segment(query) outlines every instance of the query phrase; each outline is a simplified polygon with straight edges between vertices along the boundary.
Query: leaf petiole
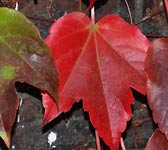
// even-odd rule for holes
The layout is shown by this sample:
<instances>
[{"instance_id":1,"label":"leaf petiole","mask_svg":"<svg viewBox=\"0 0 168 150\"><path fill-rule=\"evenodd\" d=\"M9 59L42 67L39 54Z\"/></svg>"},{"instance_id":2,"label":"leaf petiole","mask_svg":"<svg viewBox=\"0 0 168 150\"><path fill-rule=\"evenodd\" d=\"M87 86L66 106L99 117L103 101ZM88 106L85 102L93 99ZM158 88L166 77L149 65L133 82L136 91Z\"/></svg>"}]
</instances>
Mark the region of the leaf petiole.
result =
<instances>
[{"instance_id":1,"label":"leaf petiole","mask_svg":"<svg viewBox=\"0 0 168 150\"><path fill-rule=\"evenodd\" d=\"M94 5L91 9L91 20L92 24L95 24L95 10Z\"/></svg>"},{"instance_id":2,"label":"leaf petiole","mask_svg":"<svg viewBox=\"0 0 168 150\"><path fill-rule=\"evenodd\" d=\"M100 141L98 133L96 129L95 130L96 142L97 150L101 150Z\"/></svg>"}]
</instances>

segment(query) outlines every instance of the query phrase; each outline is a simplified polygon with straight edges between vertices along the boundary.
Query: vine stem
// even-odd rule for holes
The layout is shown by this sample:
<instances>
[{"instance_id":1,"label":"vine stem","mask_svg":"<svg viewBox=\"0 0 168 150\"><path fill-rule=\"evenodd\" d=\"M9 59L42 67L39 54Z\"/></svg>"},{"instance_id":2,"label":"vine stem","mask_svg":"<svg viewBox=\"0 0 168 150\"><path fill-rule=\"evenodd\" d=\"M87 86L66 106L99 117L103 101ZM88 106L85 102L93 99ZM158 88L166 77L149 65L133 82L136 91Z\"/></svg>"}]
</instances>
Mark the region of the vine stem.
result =
<instances>
[{"instance_id":1,"label":"vine stem","mask_svg":"<svg viewBox=\"0 0 168 150\"><path fill-rule=\"evenodd\" d=\"M82 11L82 0L79 0L79 11Z\"/></svg>"},{"instance_id":2,"label":"vine stem","mask_svg":"<svg viewBox=\"0 0 168 150\"><path fill-rule=\"evenodd\" d=\"M18 1L16 1L15 8L16 11L18 11Z\"/></svg>"},{"instance_id":3,"label":"vine stem","mask_svg":"<svg viewBox=\"0 0 168 150\"><path fill-rule=\"evenodd\" d=\"M95 10L94 5L91 9L91 20L92 24L95 24Z\"/></svg>"},{"instance_id":4,"label":"vine stem","mask_svg":"<svg viewBox=\"0 0 168 150\"><path fill-rule=\"evenodd\" d=\"M36 20L48 22L54 23L55 21L55 19L41 18L34 16L25 16L28 18L32 20Z\"/></svg>"},{"instance_id":5,"label":"vine stem","mask_svg":"<svg viewBox=\"0 0 168 150\"><path fill-rule=\"evenodd\" d=\"M128 12L130 20L130 23L133 24L133 20L130 8L127 0L125 0L125 2Z\"/></svg>"},{"instance_id":6,"label":"vine stem","mask_svg":"<svg viewBox=\"0 0 168 150\"><path fill-rule=\"evenodd\" d=\"M164 35L152 34L154 33L150 34L152 33L142 33L146 35L145 36L149 37L158 38L168 38L168 36Z\"/></svg>"},{"instance_id":7,"label":"vine stem","mask_svg":"<svg viewBox=\"0 0 168 150\"><path fill-rule=\"evenodd\" d=\"M126 150L123 139L121 136L120 143L121 141L121 146L122 150Z\"/></svg>"},{"instance_id":8,"label":"vine stem","mask_svg":"<svg viewBox=\"0 0 168 150\"><path fill-rule=\"evenodd\" d=\"M97 150L101 150L100 141L98 133L96 129L95 130L96 142Z\"/></svg>"},{"instance_id":9,"label":"vine stem","mask_svg":"<svg viewBox=\"0 0 168 150\"><path fill-rule=\"evenodd\" d=\"M162 13L166 10L164 9L162 9L156 12L153 12L152 14L144 16L142 19L134 23L134 25L137 25L144 22L145 21L152 18L153 17Z\"/></svg>"},{"instance_id":10,"label":"vine stem","mask_svg":"<svg viewBox=\"0 0 168 150\"><path fill-rule=\"evenodd\" d=\"M54 21L53 8L53 0L50 0L49 9L50 16Z\"/></svg>"}]
</instances>

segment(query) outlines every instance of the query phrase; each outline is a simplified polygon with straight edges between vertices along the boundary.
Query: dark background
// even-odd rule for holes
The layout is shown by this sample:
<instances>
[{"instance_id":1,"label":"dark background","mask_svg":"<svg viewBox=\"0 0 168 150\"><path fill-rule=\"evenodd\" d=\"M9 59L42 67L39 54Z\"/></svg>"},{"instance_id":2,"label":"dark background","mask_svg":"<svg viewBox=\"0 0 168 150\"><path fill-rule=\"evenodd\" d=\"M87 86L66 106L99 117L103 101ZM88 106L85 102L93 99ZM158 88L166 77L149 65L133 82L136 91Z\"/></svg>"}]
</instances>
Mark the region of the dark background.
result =
<instances>
[{"instance_id":1,"label":"dark background","mask_svg":"<svg viewBox=\"0 0 168 150\"><path fill-rule=\"evenodd\" d=\"M42 123L43 114L44 110L42 106L40 91L37 89L26 84L15 83L22 103L18 111L18 115L16 119L16 122L13 128L11 150L96 150L95 141L94 129L90 123L88 114L82 108L82 102L74 104L74 105L70 112L62 115L43 128ZM38 28L43 38L45 38L48 34L49 28L54 20L72 11L81 11L85 11L88 5L88 0L82 1L82 5L80 10L79 4L80 4L79 0L53 0L52 4L50 0L39 0L37 5L33 4L33 0L19 0L19 11L23 12ZM134 24L139 22L138 26L142 32L152 40L158 37L163 37L168 35L168 27L163 0L128 0ZM126 131L123 134L124 142L127 150L143 150L154 129L158 126L153 123L151 112L147 104L147 100L145 96L141 95L135 91L133 91L135 102L132 107L133 113L133 117L128 123ZM96 5L96 20L97 20L110 13L114 13L118 14L130 23L130 21L127 8L124 0L97 0ZM0 6L14 8L15 6L15 0L0 1ZM48 137L51 132L58 136L51 146L48 142ZM108 147L101 141L102 150L108 150ZM6 150L6 149L2 141L0 150ZM141 22L144 17L149 18L146 22ZM154 15L154 18L149 16Z\"/></svg>"}]
</instances>

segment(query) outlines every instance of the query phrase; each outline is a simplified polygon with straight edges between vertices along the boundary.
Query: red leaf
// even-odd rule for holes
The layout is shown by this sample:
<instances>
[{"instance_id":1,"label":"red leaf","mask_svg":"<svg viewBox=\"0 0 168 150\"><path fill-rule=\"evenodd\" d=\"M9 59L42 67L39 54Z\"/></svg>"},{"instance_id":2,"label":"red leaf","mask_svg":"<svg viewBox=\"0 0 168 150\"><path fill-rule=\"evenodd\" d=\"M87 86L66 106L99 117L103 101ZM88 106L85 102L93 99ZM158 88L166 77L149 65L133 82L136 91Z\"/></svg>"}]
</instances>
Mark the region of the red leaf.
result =
<instances>
[{"instance_id":1,"label":"red leaf","mask_svg":"<svg viewBox=\"0 0 168 150\"><path fill-rule=\"evenodd\" d=\"M95 4L96 0L88 0L90 1L89 8L88 6L87 10L91 9L94 5L94 2Z\"/></svg>"},{"instance_id":2,"label":"red leaf","mask_svg":"<svg viewBox=\"0 0 168 150\"><path fill-rule=\"evenodd\" d=\"M51 28L50 33L46 40L47 43L51 49L53 57L58 68L60 78L59 89L59 110L58 114L62 112L67 112L72 107L73 103L83 99L84 109L89 112L90 118L93 125L97 130L99 134L110 147L112 149L117 150L120 140L121 132L125 130L127 121L131 118L131 110L130 106L133 102L133 98L130 87L132 87L144 94L146 91L146 79L144 73L144 61L149 42L136 27L125 22L123 19L116 15L109 15L100 20L97 24L92 24L89 18L85 14L78 12L73 12L57 20Z\"/></svg>"},{"instance_id":3,"label":"red leaf","mask_svg":"<svg viewBox=\"0 0 168 150\"><path fill-rule=\"evenodd\" d=\"M167 14L168 16L168 0L164 0L165 5Z\"/></svg>"},{"instance_id":4,"label":"red leaf","mask_svg":"<svg viewBox=\"0 0 168 150\"><path fill-rule=\"evenodd\" d=\"M58 107L55 101L46 93L42 93L42 97L43 101L42 100L43 106L45 109L45 110L43 118L43 125L45 125L49 122L55 118L55 116L57 116L59 114Z\"/></svg>"},{"instance_id":5,"label":"red leaf","mask_svg":"<svg viewBox=\"0 0 168 150\"><path fill-rule=\"evenodd\" d=\"M168 142L166 138L165 134L161 133L159 129L156 129L151 137L148 142L146 146L145 150L167 150L168 148Z\"/></svg>"},{"instance_id":6,"label":"red leaf","mask_svg":"<svg viewBox=\"0 0 168 150\"><path fill-rule=\"evenodd\" d=\"M168 139L168 111L167 113L168 103L167 99L168 97L168 51L168 39L163 39L165 38L161 39L158 39L153 42L151 46L148 50L146 60L146 70L148 78L147 84L148 92L147 91L148 101L150 106L153 111L153 116L156 123L158 123L159 129L166 134L166 135Z\"/></svg>"}]
</instances>

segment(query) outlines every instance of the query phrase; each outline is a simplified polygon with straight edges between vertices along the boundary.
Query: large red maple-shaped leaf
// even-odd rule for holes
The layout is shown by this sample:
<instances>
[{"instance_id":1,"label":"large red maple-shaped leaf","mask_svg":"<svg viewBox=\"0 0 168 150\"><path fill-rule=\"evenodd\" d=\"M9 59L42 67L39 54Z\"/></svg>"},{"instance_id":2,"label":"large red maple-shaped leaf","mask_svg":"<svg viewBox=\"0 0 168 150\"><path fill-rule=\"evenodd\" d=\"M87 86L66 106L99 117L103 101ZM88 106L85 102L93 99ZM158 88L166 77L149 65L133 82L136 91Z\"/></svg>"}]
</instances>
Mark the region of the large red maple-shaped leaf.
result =
<instances>
[{"instance_id":1,"label":"large red maple-shaped leaf","mask_svg":"<svg viewBox=\"0 0 168 150\"><path fill-rule=\"evenodd\" d=\"M168 79L168 39L163 39L165 38L161 39L158 39L154 41L153 42L147 53L146 62L146 70L148 79L147 86L148 92L147 90L148 101L150 106L153 111L153 115L155 122L157 122L159 127L161 131L165 133L168 140Z\"/></svg>"},{"instance_id":2,"label":"large red maple-shaped leaf","mask_svg":"<svg viewBox=\"0 0 168 150\"><path fill-rule=\"evenodd\" d=\"M49 112L45 119L51 119L54 112L56 116L62 112L67 112L71 107L73 103L82 99L83 101L84 109L89 112L90 118L93 125L97 130L99 134L110 147L110 148L114 150L118 149L121 133L126 127L126 123L131 117L131 110L130 106L133 102L133 97L130 88L131 86L140 92L145 94L146 86L146 79L144 73L144 61L149 42L144 36L136 27L125 22L123 19L116 15L108 15L102 19L96 24L91 24L89 17L82 13L78 12L73 12L61 18L55 22L51 28L49 37L48 35L46 42L51 49L53 57L58 68L60 80L59 87L59 98L58 102L59 112L55 109L51 109L55 111ZM49 98L45 94L44 99L46 103L50 102Z\"/></svg>"}]
</instances>

